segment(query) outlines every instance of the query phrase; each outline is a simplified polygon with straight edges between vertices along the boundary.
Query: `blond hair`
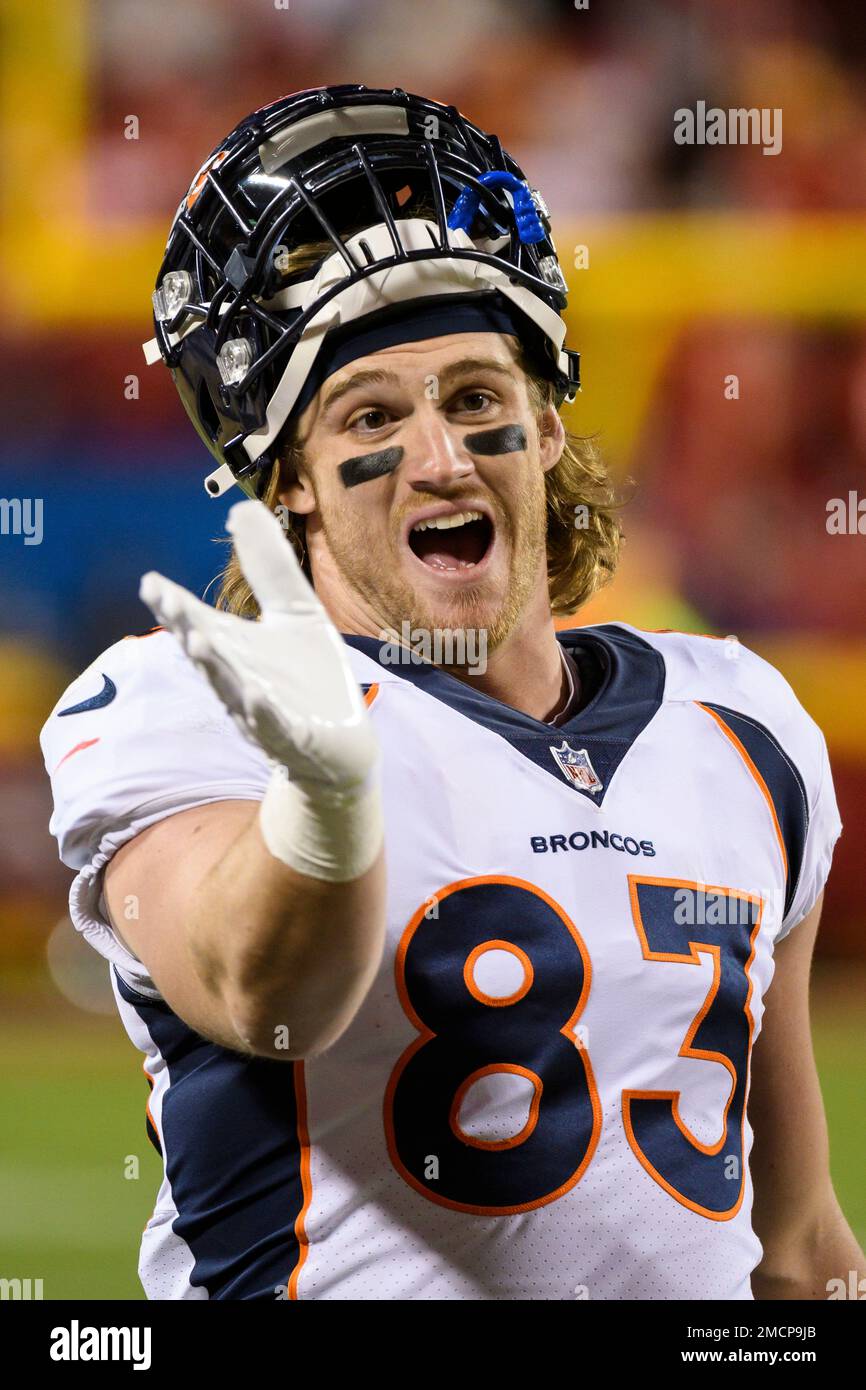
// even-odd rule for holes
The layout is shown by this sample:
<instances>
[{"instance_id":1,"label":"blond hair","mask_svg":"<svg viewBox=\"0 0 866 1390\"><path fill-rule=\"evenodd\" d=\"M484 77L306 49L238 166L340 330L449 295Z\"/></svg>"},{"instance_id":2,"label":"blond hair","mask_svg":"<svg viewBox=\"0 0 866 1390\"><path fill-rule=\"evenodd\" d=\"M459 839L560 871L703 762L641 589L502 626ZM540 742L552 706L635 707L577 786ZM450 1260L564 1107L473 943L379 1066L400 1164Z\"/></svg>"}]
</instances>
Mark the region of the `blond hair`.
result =
<instances>
[{"instance_id":1,"label":"blond hair","mask_svg":"<svg viewBox=\"0 0 866 1390\"><path fill-rule=\"evenodd\" d=\"M547 526L548 583L551 612L556 617L572 615L612 577L617 565L622 534L617 514L620 505L610 476L594 439L578 436L566 430L566 440L560 459L545 475ZM296 480L304 462L303 450L297 439L297 421L286 426L279 453L261 493L261 501L274 513L279 507L279 496ZM260 609L233 550L220 576L215 607L245 617L257 617ZM529 398L538 416L554 399L554 386L530 362L521 344L516 362L526 375ZM310 583L313 579L305 543L305 517L280 507L280 515L286 534ZM286 274L294 274L319 260L330 250L330 243L315 243L297 247L286 256Z\"/></svg>"}]
</instances>

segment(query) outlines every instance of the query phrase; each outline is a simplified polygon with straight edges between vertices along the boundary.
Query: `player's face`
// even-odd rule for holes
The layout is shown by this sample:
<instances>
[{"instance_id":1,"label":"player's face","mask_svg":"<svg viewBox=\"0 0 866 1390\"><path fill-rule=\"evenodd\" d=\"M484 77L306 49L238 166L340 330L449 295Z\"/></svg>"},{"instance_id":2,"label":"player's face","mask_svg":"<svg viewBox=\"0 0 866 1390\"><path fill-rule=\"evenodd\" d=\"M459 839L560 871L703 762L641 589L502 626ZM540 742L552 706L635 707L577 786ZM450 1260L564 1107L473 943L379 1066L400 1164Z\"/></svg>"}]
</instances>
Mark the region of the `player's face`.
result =
<instances>
[{"instance_id":1,"label":"player's face","mask_svg":"<svg viewBox=\"0 0 866 1390\"><path fill-rule=\"evenodd\" d=\"M289 509L307 514L306 534L317 590L340 628L375 635L408 621L414 629L471 628L485 631L490 650L503 641L530 604L547 602L545 473L561 455L564 436L557 412L551 407L540 419L529 398L526 377L516 363L510 340L496 333L462 334L391 347L358 359L328 378L299 421L307 469L299 482L282 497Z\"/></svg>"}]
</instances>

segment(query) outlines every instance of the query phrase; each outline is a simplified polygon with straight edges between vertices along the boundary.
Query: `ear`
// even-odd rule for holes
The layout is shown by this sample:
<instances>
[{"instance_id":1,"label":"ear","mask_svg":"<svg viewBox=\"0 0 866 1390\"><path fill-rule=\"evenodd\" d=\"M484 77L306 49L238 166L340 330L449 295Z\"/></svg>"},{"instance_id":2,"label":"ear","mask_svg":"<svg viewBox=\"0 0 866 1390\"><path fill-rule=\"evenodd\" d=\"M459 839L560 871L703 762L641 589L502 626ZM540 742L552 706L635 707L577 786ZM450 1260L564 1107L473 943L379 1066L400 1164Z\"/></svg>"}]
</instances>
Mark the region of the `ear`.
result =
<instances>
[{"instance_id":1,"label":"ear","mask_svg":"<svg viewBox=\"0 0 866 1390\"><path fill-rule=\"evenodd\" d=\"M553 404L549 402L540 412L538 416L539 443L542 467L545 473L554 467L561 457L566 441L566 432L558 411Z\"/></svg>"},{"instance_id":2,"label":"ear","mask_svg":"<svg viewBox=\"0 0 866 1390\"><path fill-rule=\"evenodd\" d=\"M287 468L285 462L280 461L285 477L284 485L277 495L280 502L291 512L301 515L308 515L315 510L316 501L309 477L304 468L298 470Z\"/></svg>"},{"instance_id":3,"label":"ear","mask_svg":"<svg viewBox=\"0 0 866 1390\"><path fill-rule=\"evenodd\" d=\"M301 515L309 515L315 509L316 503L311 489L306 481L302 480L293 484L278 494L278 498L288 511Z\"/></svg>"}]
</instances>

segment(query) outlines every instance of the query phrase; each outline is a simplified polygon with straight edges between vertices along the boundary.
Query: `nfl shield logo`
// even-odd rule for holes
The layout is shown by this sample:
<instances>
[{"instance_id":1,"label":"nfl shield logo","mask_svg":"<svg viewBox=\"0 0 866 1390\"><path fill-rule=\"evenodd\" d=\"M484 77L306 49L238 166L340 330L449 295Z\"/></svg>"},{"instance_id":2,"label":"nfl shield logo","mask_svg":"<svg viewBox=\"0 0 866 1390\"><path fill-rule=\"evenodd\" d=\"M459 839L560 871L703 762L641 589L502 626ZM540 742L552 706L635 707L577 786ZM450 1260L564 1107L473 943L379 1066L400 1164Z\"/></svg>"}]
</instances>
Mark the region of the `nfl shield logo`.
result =
<instances>
[{"instance_id":1,"label":"nfl shield logo","mask_svg":"<svg viewBox=\"0 0 866 1390\"><path fill-rule=\"evenodd\" d=\"M550 751L563 774L567 779L583 790L595 793L601 790L603 785L595 771L585 749L573 750L564 739L559 749L550 745Z\"/></svg>"}]
</instances>

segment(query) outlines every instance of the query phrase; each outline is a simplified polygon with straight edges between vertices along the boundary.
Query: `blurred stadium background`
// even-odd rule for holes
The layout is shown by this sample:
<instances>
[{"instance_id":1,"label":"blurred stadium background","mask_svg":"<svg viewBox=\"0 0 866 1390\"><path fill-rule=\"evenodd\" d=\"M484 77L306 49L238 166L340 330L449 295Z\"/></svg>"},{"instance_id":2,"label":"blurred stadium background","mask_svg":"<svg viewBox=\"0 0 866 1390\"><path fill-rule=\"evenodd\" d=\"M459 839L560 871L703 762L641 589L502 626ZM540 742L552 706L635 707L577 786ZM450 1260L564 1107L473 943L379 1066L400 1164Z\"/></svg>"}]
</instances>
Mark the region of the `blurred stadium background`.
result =
<instances>
[{"instance_id":1,"label":"blurred stadium background","mask_svg":"<svg viewBox=\"0 0 866 1390\"><path fill-rule=\"evenodd\" d=\"M171 215L203 157L243 113L289 91L335 81L400 86L453 103L484 128L496 130L546 196L572 293L570 341L583 351L585 386L568 419L576 431L598 434L619 478L638 484L624 516L628 540L620 577L577 621L608 620L737 636L779 666L827 734L845 828L826 901L814 993L816 1048L825 1091L837 1190L861 1242L866 1238L864 1151L866 917L859 845L866 832L866 538L827 533L827 502L866 492L866 135L862 6L833 0L655 0L654 4L528 0L288 0L2 0L0 135L3 174L3 451L0 497L44 499L43 543L0 534L0 965L3 969L0 1276L44 1279L44 1297L139 1298L135 1250L158 1183L158 1163L144 1137L145 1080L113 1010L100 960L75 938L64 913L69 878L47 833L50 793L35 738L66 681L115 639L151 625L136 596L139 574L157 567L201 593L218 568L225 506L202 492L206 461L164 371L143 367L152 285ZM675 145L672 113L701 99L710 105L783 108L783 153L771 158L755 147ZM739 399L725 399L725 377L739 377ZM589 248L588 269L573 266L579 247Z\"/></svg>"}]
</instances>

